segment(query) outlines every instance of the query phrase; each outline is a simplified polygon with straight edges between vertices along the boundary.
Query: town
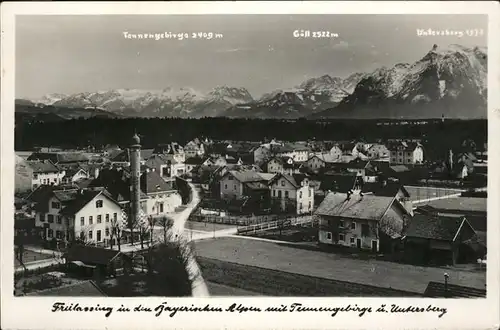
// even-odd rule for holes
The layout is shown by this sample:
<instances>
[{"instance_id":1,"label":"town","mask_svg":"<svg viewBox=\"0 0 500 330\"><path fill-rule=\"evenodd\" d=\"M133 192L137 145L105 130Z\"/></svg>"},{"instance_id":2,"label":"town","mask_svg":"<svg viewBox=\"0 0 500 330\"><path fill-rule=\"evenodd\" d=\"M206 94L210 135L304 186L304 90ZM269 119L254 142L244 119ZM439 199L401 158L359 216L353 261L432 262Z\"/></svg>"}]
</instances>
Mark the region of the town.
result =
<instances>
[{"instance_id":1,"label":"town","mask_svg":"<svg viewBox=\"0 0 500 330\"><path fill-rule=\"evenodd\" d=\"M173 141L157 144L152 148L142 146L144 131L131 132L127 143L76 150L63 149L53 145L16 152L15 189L15 295L126 296L218 296L239 295L284 296L339 296L486 297L487 146L468 140L460 141L436 157L428 140L413 138L285 141L270 137L260 141L215 140L208 136L199 136L184 143Z\"/></svg>"}]
</instances>

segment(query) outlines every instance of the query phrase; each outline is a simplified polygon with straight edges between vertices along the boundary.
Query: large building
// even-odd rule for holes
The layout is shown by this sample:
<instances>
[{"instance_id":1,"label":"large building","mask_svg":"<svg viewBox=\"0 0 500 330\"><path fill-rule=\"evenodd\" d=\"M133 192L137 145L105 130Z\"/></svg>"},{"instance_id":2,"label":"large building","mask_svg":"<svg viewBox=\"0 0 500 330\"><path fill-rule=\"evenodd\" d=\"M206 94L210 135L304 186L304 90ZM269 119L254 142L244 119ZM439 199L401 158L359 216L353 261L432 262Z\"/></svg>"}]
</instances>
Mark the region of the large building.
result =
<instances>
[{"instance_id":1,"label":"large building","mask_svg":"<svg viewBox=\"0 0 500 330\"><path fill-rule=\"evenodd\" d=\"M271 198L282 211L291 211L295 214L308 214L312 213L314 206L314 189L309 183L309 179L303 174L288 175L279 173L270 181Z\"/></svg>"},{"instance_id":2,"label":"large building","mask_svg":"<svg viewBox=\"0 0 500 330\"><path fill-rule=\"evenodd\" d=\"M389 144L388 148L390 151L390 156L389 160L391 164L422 164L424 160L424 152L421 144L417 142L411 142L402 141Z\"/></svg>"}]
</instances>

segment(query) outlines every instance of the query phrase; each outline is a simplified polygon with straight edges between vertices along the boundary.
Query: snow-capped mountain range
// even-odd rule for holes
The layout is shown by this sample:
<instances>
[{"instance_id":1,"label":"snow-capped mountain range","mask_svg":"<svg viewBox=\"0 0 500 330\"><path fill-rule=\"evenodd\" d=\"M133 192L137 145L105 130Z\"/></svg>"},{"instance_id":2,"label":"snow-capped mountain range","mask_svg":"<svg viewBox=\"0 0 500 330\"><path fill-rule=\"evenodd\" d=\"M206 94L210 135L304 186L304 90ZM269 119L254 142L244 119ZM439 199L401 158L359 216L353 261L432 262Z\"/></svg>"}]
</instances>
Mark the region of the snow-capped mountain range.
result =
<instances>
[{"instance_id":1,"label":"snow-capped mountain range","mask_svg":"<svg viewBox=\"0 0 500 330\"><path fill-rule=\"evenodd\" d=\"M327 75L309 79L290 89L272 91L255 100L245 88L220 86L207 93L203 93L190 88L168 88L161 90L120 89L96 92L79 93L70 95L50 94L31 102L55 107L100 109L124 116L153 117L194 117L217 116L263 118L297 118L301 117L318 118L382 118L437 118L444 114L450 117L464 117L468 118L485 117L486 113L487 77L487 48L467 48L456 44L442 49L436 45L426 54L413 64L401 63L390 68L384 67L377 69L371 73L355 73L345 78L334 77ZM27 100L18 100L24 104Z\"/></svg>"},{"instance_id":2,"label":"snow-capped mountain range","mask_svg":"<svg viewBox=\"0 0 500 330\"><path fill-rule=\"evenodd\" d=\"M359 81L353 93L343 99L338 106L313 115L316 118L340 117L371 118L375 115L379 117L390 118L436 118L443 115L455 118L486 118L487 90L487 48L469 48L457 45L451 45L443 49L435 45L423 58L412 64L402 63L390 68L383 67L376 70Z\"/></svg>"}]
</instances>

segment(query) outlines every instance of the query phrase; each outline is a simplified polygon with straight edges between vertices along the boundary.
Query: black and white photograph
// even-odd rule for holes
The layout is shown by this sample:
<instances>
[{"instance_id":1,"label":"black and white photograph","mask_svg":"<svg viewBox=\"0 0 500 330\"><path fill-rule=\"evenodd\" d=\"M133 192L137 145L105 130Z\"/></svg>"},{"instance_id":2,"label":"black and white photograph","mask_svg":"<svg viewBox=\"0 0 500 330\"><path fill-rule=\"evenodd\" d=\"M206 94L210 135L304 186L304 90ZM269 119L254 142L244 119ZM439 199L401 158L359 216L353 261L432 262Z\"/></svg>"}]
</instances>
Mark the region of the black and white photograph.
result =
<instances>
[{"instance_id":1,"label":"black and white photograph","mask_svg":"<svg viewBox=\"0 0 500 330\"><path fill-rule=\"evenodd\" d=\"M52 297L55 304L48 312L74 308L66 298L167 298L248 298L281 297L357 298L356 312L361 298L454 299L485 302L490 295L490 273L499 251L488 254L491 239L498 240L497 226L492 227L487 205L493 194L488 176L489 126L493 116L489 109L489 23L489 14L331 13L302 14L298 11L290 14L115 14L15 14L14 82L8 107L1 109L13 113L13 151L7 151L3 141L2 157L11 152L8 174L2 163L2 177L9 176L13 187L2 186L2 195L9 194L9 218L2 219L2 239L8 222L13 246L3 244L2 265L7 265L3 253L13 253L10 289L15 299ZM424 304L437 321L447 310ZM298 300L283 311L310 311ZM386 309L391 313L408 313L388 300Z\"/></svg>"}]
</instances>

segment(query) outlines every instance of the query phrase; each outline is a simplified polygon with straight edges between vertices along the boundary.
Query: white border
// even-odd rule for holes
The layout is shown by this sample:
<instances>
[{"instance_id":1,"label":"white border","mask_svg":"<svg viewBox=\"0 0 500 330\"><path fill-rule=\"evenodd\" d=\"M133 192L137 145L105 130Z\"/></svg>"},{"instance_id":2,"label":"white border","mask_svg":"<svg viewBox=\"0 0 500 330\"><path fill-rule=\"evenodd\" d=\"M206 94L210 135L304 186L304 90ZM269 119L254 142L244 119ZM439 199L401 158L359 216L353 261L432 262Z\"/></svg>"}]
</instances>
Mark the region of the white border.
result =
<instances>
[{"instance_id":1,"label":"white border","mask_svg":"<svg viewBox=\"0 0 500 330\"><path fill-rule=\"evenodd\" d=\"M482 329L499 327L499 221L500 217L498 200L500 183L498 171L499 153L489 152L488 199L488 298L480 300L386 299L370 298L357 299L339 298L221 298L195 299L118 298L57 299L58 301L119 306L140 303L155 307L164 301L179 305L225 305L234 302L257 306L277 305L298 302L310 305L336 305L357 304L361 306L377 306L381 303L426 306L430 304L446 307L449 313L438 319L435 313L413 314L367 314L361 318L354 314L340 314L333 319L328 313L243 313L179 313L173 318L162 316L157 318L150 314L124 313L120 315L113 313L110 318L105 318L102 313L83 314L77 313L50 313L50 307L56 298L14 298L12 294L13 255L12 250L13 243L14 165L13 149L15 65L15 33L14 16L18 14L44 15L55 14L59 15L72 14L84 15L97 14L249 14L485 14L489 15L488 40L489 91L488 95L489 145L493 152L497 149L499 125L499 61L499 5L495 2L419 2L413 1L361 2L194 2L163 2L104 2L100 3L68 2L10 2L1 4L1 24L2 28L1 59L2 74L1 85L1 199L1 294L1 329L71 328L75 329L164 327L169 328L345 328L419 328Z\"/></svg>"}]
</instances>

